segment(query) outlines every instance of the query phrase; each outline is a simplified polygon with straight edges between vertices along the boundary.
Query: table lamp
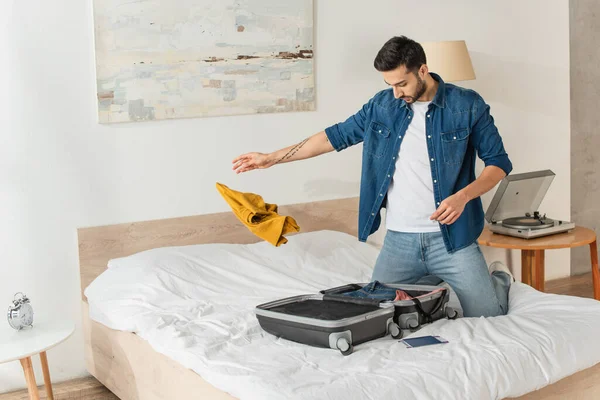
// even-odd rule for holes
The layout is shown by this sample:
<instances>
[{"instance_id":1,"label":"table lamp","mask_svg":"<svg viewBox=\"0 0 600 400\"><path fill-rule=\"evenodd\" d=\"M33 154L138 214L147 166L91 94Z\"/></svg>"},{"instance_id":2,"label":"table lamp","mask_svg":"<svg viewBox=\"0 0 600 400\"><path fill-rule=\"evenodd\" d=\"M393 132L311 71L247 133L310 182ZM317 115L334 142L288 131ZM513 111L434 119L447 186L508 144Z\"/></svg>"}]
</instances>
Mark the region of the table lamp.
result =
<instances>
[{"instance_id":1,"label":"table lamp","mask_svg":"<svg viewBox=\"0 0 600 400\"><path fill-rule=\"evenodd\" d=\"M430 71L439 74L445 82L450 82L471 80L475 80L475 74L465 41L464 40L454 41L424 42L421 44L425 52L427 60L427 65Z\"/></svg>"}]
</instances>

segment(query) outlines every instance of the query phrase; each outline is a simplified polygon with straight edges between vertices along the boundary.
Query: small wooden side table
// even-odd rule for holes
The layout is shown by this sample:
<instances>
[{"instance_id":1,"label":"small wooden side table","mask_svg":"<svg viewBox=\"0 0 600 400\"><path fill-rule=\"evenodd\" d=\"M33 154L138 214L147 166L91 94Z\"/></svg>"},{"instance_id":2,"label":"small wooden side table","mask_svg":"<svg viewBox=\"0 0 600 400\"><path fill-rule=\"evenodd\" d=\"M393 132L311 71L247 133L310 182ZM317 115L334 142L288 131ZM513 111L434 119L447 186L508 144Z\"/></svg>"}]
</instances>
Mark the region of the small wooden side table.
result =
<instances>
[{"instance_id":1,"label":"small wooden side table","mask_svg":"<svg viewBox=\"0 0 600 400\"><path fill-rule=\"evenodd\" d=\"M533 239L525 239L492 233L486 226L478 240L480 245L498 248L511 249L517 249L521 250L522 269L522 282L532 286L540 291L544 291L545 273L545 250L550 249L572 248L589 244L591 257L594 298L600 301L600 272L598 268L598 257L596 235L594 231L590 229L578 226L571 231Z\"/></svg>"},{"instance_id":2,"label":"small wooden side table","mask_svg":"<svg viewBox=\"0 0 600 400\"><path fill-rule=\"evenodd\" d=\"M31 357L33 355L39 354L41 361L45 387L47 395L47 399L53 400L53 394L48 365L46 351L64 341L74 333L74 323L62 320L54 322L37 322L34 317L34 324L32 328L26 328L20 331L13 330L7 323L0 325L0 363L19 360L23 368L27 385L30 400L39 400L39 394L35 378Z\"/></svg>"}]
</instances>

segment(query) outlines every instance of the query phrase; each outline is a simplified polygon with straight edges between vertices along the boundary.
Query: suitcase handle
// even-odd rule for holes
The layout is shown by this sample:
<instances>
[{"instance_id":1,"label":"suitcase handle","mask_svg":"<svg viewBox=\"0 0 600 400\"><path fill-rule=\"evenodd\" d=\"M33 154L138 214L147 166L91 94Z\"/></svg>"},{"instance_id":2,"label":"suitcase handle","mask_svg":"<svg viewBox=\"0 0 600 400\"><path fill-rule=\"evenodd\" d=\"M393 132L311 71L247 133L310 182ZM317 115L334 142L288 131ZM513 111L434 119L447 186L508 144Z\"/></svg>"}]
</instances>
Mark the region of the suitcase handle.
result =
<instances>
[{"instance_id":1,"label":"suitcase handle","mask_svg":"<svg viewBox=\"0 0 600 400\"><path fill-rule=\"evenodd\" d=\"M359 290L363 287L357 284L348 284L346 285L345 285L333 288L322 290L318 293L323 294L329 294L340 293Z\"/></svg>"},{"instance_id":2,"label":"suitcase handle","mask_svg":"<svg viewBox=\"0 0 600 400\"><path fill-rule=\"evenodd\" d=\"M378 306L384 299L362 298L358 298L346 296L339 294L330 293L332 294L324 294L323 300L328 301L333 301L351 304L363 305Z\"/></svg>"}]
</instances>

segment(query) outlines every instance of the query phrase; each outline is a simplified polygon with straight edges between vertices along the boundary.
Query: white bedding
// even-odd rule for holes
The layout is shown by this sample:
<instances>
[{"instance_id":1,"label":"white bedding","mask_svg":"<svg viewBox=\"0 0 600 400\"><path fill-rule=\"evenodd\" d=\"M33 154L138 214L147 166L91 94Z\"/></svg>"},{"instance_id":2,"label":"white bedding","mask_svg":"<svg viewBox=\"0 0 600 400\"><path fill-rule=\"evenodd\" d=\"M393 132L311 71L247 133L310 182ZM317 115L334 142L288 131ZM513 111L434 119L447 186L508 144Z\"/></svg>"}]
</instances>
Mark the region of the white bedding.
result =
<instances>
[{"instance_id":1,"label":"white bedding","mask_svg":"<svg viewBox=\"0 0 600 400\"><path fill-rule=\"evenodd\" d=\"M517 282L510 290L509 315L495 318L464 318L453 321L443 320L422 328L414 336L437 334L449 340L448 344L409 349L389 337L356 346L353 355L344 357L338 351L311 347L276 338L261 330L253 311L257 304L288 296L309 293L351 282L368 282L379 250L341 232L321 231L290 236L288 244L278 248L264 242L251 245L215 244L155 249L124 258L111 260L109 268L86 289L91 318L113 329L135 332L150 343L153 348L195 371L212 385L241 399L430 399L493 399L518 396L540 388L600 362L600 303L590 299L544 294Z\"/></svg>"}]
</instances>

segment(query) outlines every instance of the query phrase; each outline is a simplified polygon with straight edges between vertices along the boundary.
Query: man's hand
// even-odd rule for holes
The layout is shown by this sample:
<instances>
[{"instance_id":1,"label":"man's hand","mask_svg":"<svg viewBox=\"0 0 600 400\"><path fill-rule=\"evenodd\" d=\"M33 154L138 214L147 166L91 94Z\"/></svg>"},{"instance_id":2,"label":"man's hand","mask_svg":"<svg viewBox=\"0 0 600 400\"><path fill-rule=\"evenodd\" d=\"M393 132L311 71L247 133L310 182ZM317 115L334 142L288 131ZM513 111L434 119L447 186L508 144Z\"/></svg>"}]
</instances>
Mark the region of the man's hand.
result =
<instances>
[{"instance_id":1,"label":"man's hand","mask_svg":"<svg viewBox=\"0 0 600 400\"><path fill-rule=\"evenodd\" d=\"M256 169L263 169L268 168L275 164L276 160L270 154L266 154L254 152L241 155L233 160L233 169L237 174L249 171Z\"/></svg>"},{"instance_id":2,"label":"man's hand","mask_svg":"<svg viewBox=\"0 0 600 400\"><path fill-rule=\"evenodd\" d=\"M473 182L461 190L443 200L435 212L431 215L430 220L435 220L443 224L448 225L454 223L460 216L464 210L466 204L471 200L476 198L489 191L505 177L506 173L500 168L494 165L490 165L485 167L480 176Z\"/></svg>"},{"instance_id":3,"label":"man's hand","mask_svg":"<svg viewBox=\"0 0 600 400\"><path fill-rule=\"evenodd\" d=\"M450 196L442 201L440 205L435 212L431 215L430 220L435 220L444 225L449 225L455 222L460 216L464 210L465 206L469 200L465 194L461 192L457 192L456 194Z\"/></svg>"}]
</instances>

